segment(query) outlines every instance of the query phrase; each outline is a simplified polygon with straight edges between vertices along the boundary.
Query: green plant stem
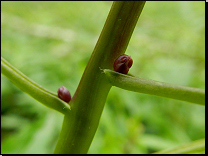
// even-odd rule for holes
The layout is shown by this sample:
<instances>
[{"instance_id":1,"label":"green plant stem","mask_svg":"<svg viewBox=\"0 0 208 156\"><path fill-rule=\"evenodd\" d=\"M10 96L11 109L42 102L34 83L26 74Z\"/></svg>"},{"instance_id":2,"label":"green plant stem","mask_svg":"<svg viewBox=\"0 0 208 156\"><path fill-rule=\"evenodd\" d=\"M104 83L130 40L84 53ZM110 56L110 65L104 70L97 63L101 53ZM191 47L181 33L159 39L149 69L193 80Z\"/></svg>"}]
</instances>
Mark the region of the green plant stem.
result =
<instances>
[{"instance_id":1,"label":"green plant stem","mask_svg":"<svg viewBox=\"0 0 208 156\"><path fill-rule=\"evenodd\" d=\"M120 55L124 53L125 51L133 31L145 3L146 2L141 1L117 1L113 3L112 7L98 41L93 52L77 89L71 101L71 112L65 115L61 133L54 153L59 154L87 153L94 136L95 132L96 132L108 93L111 87L111 85L107 80L104 74L101 69L108 68L112 69L114 60Z\"/></svg>"},{"instance_id":2,"label":"green plant stem","mask_svg":"<svg viewBox=\"0 0 208 156\"><path fill-rule=\"evenodd\" d=\"M1 73L5 75L10 81L23 91L25 92L46 106L60 112L64 114L70 111L70 107L69 104L59 99L56 93L51 92L47 90L41 86L37 84L22 73L11 65L5 59L1 57Z\"/></svg>"},{"instance_id":3,"label":"green plant stem","mask_svg":"<svg viewBox=\"0 0 208 156\"><path fill-rule=\"evenodd\" d=\"M197 140L190 143L184 144L186 145L179 146L175 148L168 149L153 153L154 154L204 154L205 152L205 139L203 138L204 139Z\"/></svg>"},{"instance_id":4,"label":"green plant stem","mask_svg":"<svg viewBox=\"0 0 208 156\"><path fill-rule=\"evenodd\" d=\"M105 69L103 70L105 74L107 78L113 86L132 91L137 92L153 95L159 96L185 101L202 105L205 105L205 90L196 88L182 86L170 84L142 78L135 77L119 73L111 70Z\"/></svg>"}]
</instances>

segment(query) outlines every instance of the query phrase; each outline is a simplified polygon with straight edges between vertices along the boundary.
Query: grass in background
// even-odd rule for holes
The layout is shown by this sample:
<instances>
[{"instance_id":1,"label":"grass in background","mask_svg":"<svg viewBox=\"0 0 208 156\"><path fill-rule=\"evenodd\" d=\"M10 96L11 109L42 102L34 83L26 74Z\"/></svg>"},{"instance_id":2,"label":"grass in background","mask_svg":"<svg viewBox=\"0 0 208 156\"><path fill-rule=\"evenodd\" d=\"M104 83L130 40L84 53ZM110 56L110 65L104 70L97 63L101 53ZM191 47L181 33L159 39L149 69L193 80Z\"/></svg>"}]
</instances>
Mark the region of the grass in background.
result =
<instances>
[{"instance_id":1,"label":"grass in background","mask_svg":"<svg viewBox=\"0 0 208 156\"><path fill-rule=\"evenodd\" d=\"M68 88L73 95L92 52L106 19L111 6L113 2L10 2L5 1L1 3L1 14L2 28L1 32L2 56L18 69L33 80L46 88L56 92L58 88L63 85ZM133 59L134 63L129 72L136 76L179 85L201 88L205 89L205 6L204 2L146 2L144 9L138 22L127 49L126 54L130 55ZM88 153L149 153L183 144L195 140L205 137L205 110L203 106L189 105L185 102L131 92L113 87L110 92L101 119L100 124ZM61 128L63 117L62 115L45 107L21 91L10 82L3 76L1 76L1 130L2 142L1 149L3 154L8 153L53 153Z\"/></svg>"}]
</instances>

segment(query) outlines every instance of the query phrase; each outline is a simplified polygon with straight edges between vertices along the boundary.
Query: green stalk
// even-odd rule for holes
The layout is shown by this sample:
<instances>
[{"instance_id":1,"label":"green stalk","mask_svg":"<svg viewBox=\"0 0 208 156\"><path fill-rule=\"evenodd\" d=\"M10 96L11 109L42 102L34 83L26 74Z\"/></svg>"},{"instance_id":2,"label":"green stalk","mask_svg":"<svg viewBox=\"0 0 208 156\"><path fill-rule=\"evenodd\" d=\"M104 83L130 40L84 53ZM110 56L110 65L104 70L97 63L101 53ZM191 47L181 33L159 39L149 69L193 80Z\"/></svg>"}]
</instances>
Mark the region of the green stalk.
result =
<instances>
[{"instance_id":1,"label":"green stalk","mask_svg":"<svg viewBox=\"0 0 208 156\"><path fill-rule=\"evenodd\" d=\"M105 69L103 70L106 75L107 79L109 80L112 85L123 89L132 91L137 92L153 95L165 97L189 102L198 104L206 106L205 105L205 90L201 89L183 86L170 84L162 82L155 81L153 80L136 77L131 76L118 73L111 70Z\"/></svg>"},{"instance_id":2,"label":"green stalk","mask_svg":"<svg viewBox=\"0 0 208 156\"><path fill-rule=\"evenodd\" d=\"M91 57L86 68L76 92L71 101L71 112L65 115L61 133L54 153L59 154L87 153L94 136L97 129L107 96L111 86L101 69L107 68L112 69L114 60L120 55L124 53L126 49L135 26L145 3L146 2L140 1L117 1L113 3L112 7L98 41Z\"/></svg>"},{"instance_id":3,"label":"green stalk","mask_svg":"<svg viewBox=\"0 0 208 156\"><path fill-rule=\"evenodd\" d=\"M42 103L42 104L46 106L62 113L63 114L70 112L70 108L69 104L65 102L58 98L57 94L48 90L47 90L30 79L14 67L10 64L3 58L1 56L1 73L5 75L9 80L24 92L25 92L35 99Z\"/></svg>"},{"instance_id":4,"label":"green stalk","mask_svg":"<svg viewBox=\"0 0 208 156\"><path fill-rule=\"evenodd\" d=\"M169 149L166 149L158 152L152 153L155 154L204 154L205 152L205 138L202 139L198 140L197 140L190 143L184 144L186 145L181 145L177 147Z\"/></svg>"}]
</instances>

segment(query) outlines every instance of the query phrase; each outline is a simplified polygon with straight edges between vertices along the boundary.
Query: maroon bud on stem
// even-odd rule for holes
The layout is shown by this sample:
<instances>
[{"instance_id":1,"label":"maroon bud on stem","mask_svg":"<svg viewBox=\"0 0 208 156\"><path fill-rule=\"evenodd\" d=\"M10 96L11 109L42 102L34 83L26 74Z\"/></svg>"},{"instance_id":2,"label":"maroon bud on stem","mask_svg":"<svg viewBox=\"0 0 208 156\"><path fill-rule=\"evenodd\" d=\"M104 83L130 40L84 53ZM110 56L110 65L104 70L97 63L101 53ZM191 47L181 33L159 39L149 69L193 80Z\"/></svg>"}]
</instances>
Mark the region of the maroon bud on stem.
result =
<instances>
[{"instance_id":1,"label":"maroon bud on stem","mask_svg":"<svg viewBox=\"0 0 208 156\"><path fill-rule=\"evenodd\" d=\"M126 55L122 55L118 57L115 61L113 66L114 70L115 71L123 74L127 74L129 70L130 67L132 66L133 62L132 58L130 56Z\"/></svg>"},{"instance_id":2,"label":"maroon bud on stem","mask_svg":"<svg viewBox=\"0 0 208 156\"><path fill-rule=\"evenodd\" d=\"M64 101L68 103L71 99L71 96L67 88L63 86L61 87L59 87L58 92L58 97Z\"/></svg>"}]
</instances>

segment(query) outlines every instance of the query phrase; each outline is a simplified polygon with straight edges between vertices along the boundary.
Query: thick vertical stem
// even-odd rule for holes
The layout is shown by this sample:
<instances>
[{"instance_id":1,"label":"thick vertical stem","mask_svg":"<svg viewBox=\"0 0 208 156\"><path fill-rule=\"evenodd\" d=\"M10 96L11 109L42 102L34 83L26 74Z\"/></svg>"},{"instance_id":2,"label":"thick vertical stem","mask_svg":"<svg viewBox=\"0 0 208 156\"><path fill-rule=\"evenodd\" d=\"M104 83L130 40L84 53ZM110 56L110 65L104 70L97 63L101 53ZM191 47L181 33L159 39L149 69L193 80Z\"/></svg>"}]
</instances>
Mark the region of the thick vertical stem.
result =
<instances>
[{"instance_id":1,"label":"thick vertical stem","mask_svg":"<svg viewBox=\"0 0 208 156\"><path fill-rule=\"evenodd\" d=\"M102 69L108 68L112 69L115 58L124 53L126 49L133 31L138 20L140 14L144 6L145 2L141 1L121 1L119 2L114 2L108 17L96 46L86 68L76 92L71 101L71 112L65 115L61 133L54 153L60 153L64 154L73 153L87 153L95 133L97 129L107 96L110 89L111 85L106 79Z\"/></svg>"}]
</instances>

